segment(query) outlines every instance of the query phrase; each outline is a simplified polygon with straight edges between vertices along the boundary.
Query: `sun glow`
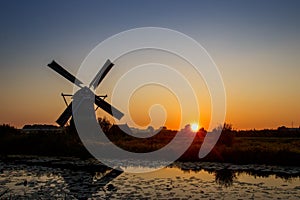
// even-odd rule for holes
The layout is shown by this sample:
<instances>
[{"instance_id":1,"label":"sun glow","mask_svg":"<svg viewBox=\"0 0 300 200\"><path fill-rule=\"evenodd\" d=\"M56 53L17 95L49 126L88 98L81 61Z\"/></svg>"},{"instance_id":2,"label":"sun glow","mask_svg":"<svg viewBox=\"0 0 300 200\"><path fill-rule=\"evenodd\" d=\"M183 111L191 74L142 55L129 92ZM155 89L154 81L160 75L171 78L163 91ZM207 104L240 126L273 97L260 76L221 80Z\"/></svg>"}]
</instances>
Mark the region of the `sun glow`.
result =
<instances>
[{"instance_id":1,"label":"sun glow","mask_svg":"<svg viewBox=\"0 0 300 200\"><path fill-rule=\"evenodd\" d=\"M191 126L191 130L194 132L198 131L199 127L200 126L196 123L192 123Z\"/></svg>"}]
</instances>

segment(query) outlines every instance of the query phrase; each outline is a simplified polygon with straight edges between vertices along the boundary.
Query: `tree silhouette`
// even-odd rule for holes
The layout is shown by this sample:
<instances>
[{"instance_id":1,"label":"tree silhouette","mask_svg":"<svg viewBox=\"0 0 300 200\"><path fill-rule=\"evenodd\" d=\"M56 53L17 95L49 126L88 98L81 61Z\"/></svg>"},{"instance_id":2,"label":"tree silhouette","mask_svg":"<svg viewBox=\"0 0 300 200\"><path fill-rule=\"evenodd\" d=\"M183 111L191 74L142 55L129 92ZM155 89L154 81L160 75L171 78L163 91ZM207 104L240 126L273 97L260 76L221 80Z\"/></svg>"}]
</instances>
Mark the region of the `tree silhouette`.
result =
<instances>
[{"instance_id":1,"label":"tree silhouette","mask_svg":"<svg viewBox=\"0 0 300 200\"><path fill-rule=\"evenodd\" d=\"M108 133L110 128L112 127L112 125L110 121L104 116L105 117L102 117L98 118L98 122L100 126L104 133Z\"/></svg>"}]
</instances>

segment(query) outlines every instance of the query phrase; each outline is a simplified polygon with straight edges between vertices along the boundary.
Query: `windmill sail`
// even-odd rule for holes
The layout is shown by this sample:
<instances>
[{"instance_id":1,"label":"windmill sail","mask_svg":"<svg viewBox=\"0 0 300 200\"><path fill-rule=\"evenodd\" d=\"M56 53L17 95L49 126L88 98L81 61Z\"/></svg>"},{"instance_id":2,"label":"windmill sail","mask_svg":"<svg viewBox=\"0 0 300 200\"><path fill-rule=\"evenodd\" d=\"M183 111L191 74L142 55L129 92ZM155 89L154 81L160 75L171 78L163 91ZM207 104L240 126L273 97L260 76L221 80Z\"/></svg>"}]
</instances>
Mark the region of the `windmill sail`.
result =
<instances>
[{"instance_id":1,"label":"windmill sail","mask_svg":"<svg viewBox=\"0 0 300 200\"><path fill-rule=\"evenodd\" d=\"M111 69L114 65L109 59L108 59L104 65L94 78L91 82L89 86L90 88L92 85L95 90L97 87L105 77L107 74Z\"/></svg>"},{"instance_id":2,"label":"windmill sail","mask_svg":"<svg viewBox=\"0 0 300 200\"><path fill-rule=\"evenodd\" d=\"M69 119L72 115L72 101L68 106L56 121L62 128L66 123L67 123Z\"/></svg>"},{"instance_id":3,"label":"windmill sail","mask_svg":"<svg viewBox=\"0 0 300 200\"><path fill-rule=\"evenodd\" d=\"M124 114L114 107L99 97L97 95L95 98L95 104L101 108L112 116L118 119L119 121L124 115Z\"/></svg>"},{"instance_id":4,"label":"windmill sail","mask_svg":"<svg viewBox=\"0 0 300 200\"><path fill-rule=\"evenodd\" d=\"M64 77L68 80L80 87L81 87L80 84L84 84L74 76L71 74L61 66L53 60L50 64L48 64L49 67Z\"/></svg>"}]
</instances>

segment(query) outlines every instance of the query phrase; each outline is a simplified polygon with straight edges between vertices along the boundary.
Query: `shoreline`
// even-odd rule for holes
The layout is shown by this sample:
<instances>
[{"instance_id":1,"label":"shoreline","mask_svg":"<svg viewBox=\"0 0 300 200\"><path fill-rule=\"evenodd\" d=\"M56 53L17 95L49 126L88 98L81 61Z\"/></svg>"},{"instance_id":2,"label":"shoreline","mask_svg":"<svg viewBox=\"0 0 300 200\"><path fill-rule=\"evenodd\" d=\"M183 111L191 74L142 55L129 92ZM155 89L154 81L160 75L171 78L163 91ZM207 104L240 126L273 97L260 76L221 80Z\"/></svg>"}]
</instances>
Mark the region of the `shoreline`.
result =
<instances>
[{"instance_id":1,"label":"shoreline","mask_svg":"<svg viewBox=\"0 0 300 200\"><path fill-rule=\"evenodd\" d=\"M93 157L87 158L83 158L71 156L51 156L29 155L25 155L19 154L17 155L0 155L0 162L6 163L10 163L30 165L35 165L49 167L68 168L76 170L93 171L101 169L109 170L113 168L108 167L100 161ZM253 163L245 164L240 164L225 162L203 161L183 161L177 160L170 164L165 167L178 168L184 171L199 171L203 169L207 171L216 171L225 169L235 171L244 171L248 170L253 171L259 171L268 172L272 171L280 173L284 173L285 172L278 169L293 169L294 171L290 173L296 175L300 177L300 166L292 166L264 164L257 164ZM155 161L151 160L147 161L143 160L142 161L136 160L125 160L120 160L120 163L124 162L130 166L135 167L144 167L157 168L154 166L159 166L165 162L163 161ZM147 165L151 163L151 166Z\"/></svg>"}]
</instances>

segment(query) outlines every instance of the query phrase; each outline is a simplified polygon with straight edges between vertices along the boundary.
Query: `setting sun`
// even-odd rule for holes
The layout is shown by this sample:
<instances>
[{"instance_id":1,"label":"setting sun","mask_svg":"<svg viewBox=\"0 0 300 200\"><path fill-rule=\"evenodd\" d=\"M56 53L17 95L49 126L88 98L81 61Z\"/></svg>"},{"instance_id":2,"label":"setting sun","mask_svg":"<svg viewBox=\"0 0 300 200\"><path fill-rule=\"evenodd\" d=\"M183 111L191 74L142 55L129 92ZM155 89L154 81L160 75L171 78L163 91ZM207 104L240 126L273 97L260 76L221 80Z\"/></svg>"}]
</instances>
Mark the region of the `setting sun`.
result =
<instances>
[{"instance_id":1,"label":"setting sun","mask_svg":"<svg viewBox=\"0 0 300 200\"><path fill-rule=\"evenodd\" d=\"M192 123L191 126L191 130L195 132L198 131L199 125L196 123Z\"/></svg>"}]
</instances>

